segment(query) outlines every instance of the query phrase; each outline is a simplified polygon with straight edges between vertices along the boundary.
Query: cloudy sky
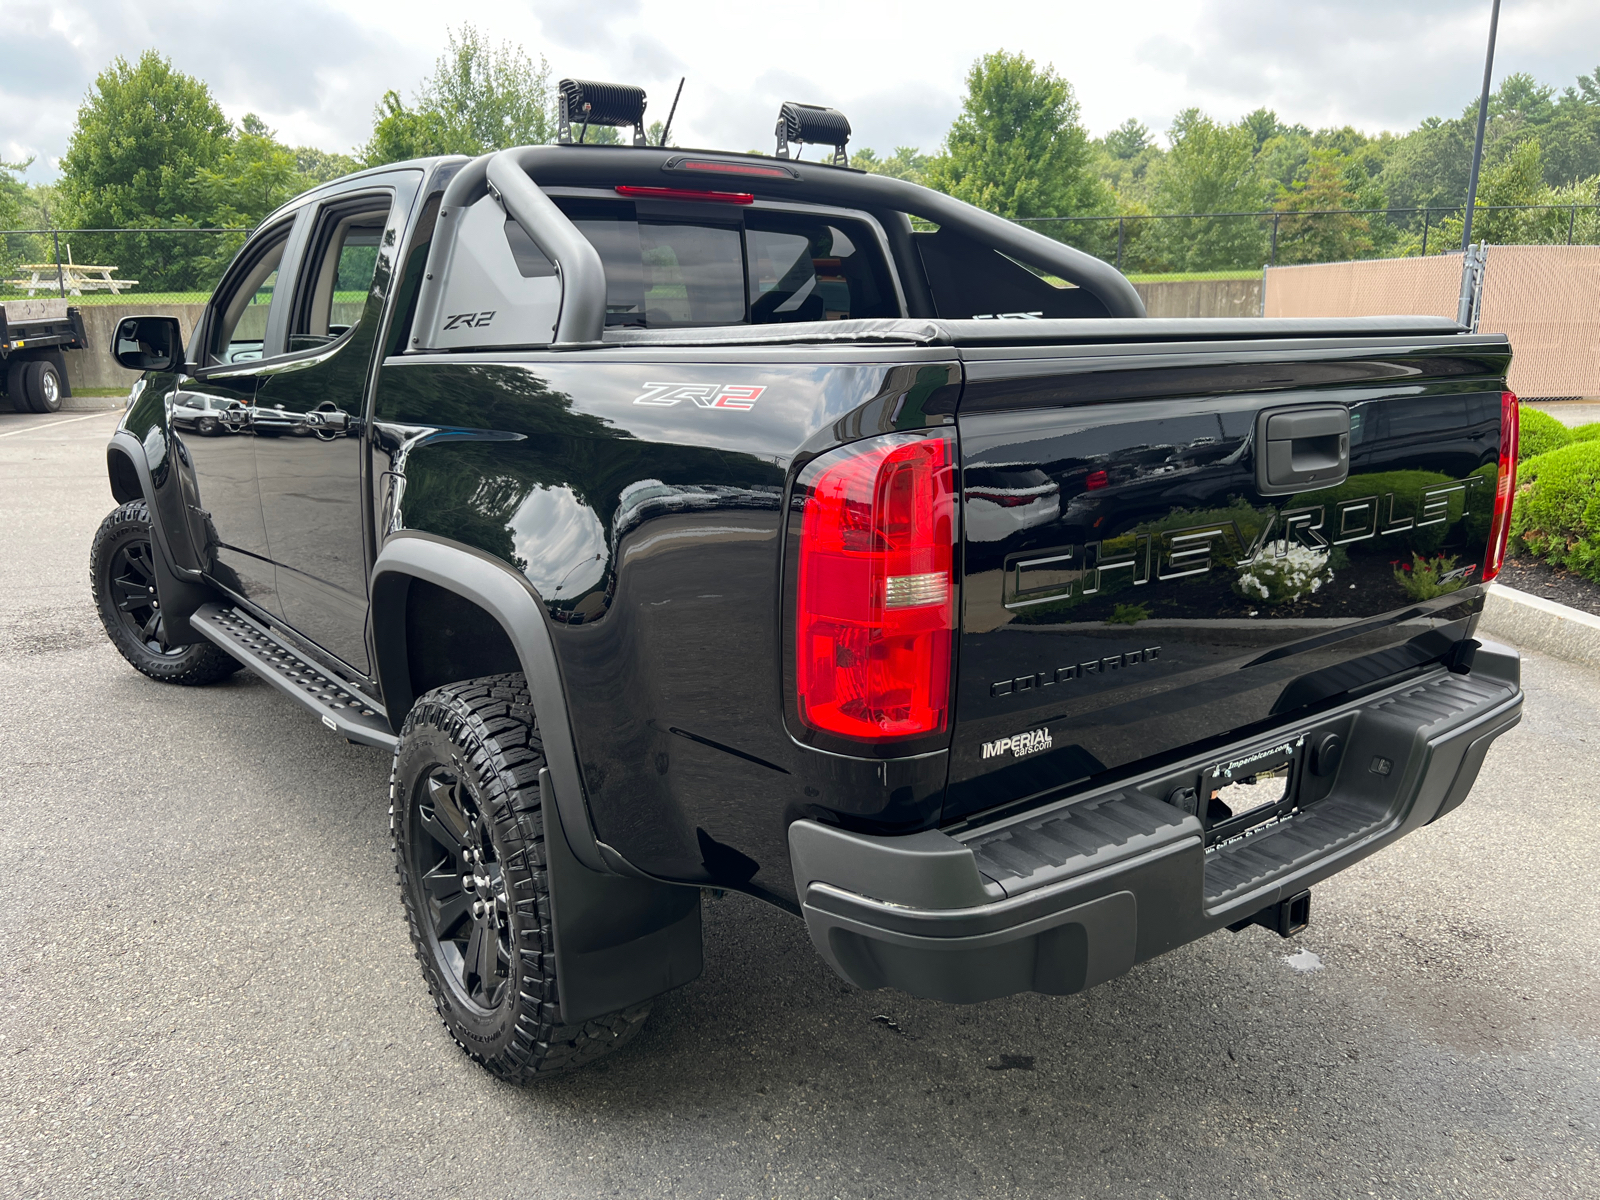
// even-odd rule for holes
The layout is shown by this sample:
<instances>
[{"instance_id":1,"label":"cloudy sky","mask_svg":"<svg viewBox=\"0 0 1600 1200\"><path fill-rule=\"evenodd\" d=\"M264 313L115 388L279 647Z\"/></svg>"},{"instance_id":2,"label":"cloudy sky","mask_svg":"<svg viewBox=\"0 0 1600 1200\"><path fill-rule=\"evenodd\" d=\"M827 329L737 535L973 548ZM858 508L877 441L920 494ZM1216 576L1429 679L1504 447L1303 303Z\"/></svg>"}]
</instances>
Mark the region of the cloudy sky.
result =
<instances>
[{"instance_id":1,"label":"cloudy sky","mask_svg":"<svg viewBox=\"0 0 1600 1200\"><path fill-rule=\"evenodd\" d=\"M1098 135L1131 115L1162 131L1176 111L1191 104L1230 119L1264 104L1308 126L1350 123L1369 131L1409 127L1427 115L1457 113L1478 91L1488 0L1072 0L1050 3L857 0L854 4L733 4L725 0L510 0L475 6L384 0L160 1L4 0L5 49L0 56L0 158L37 158L28 180L48 181L68 143L77 105L108 61L153 47L207 83L231 118L256 111L289 142L347 151L366 141L376 101L391 87L409 97L443 47L447 27L468 18L494 39L510 40L549 60L555 74L639 83L650 91L650 117L664 117L679 76L688 77L673 136L680 145L767 149L777 108L785 98L834 105L852 119L855 146L935 148L959 106L965 71L978 54L1003 47L1052 64L1074 83L1088 127ZM1521 70L1563 87L1600 61L1600 4L1593 0L1504 0L1495 77Z\"/></svg>"}]
</instances>

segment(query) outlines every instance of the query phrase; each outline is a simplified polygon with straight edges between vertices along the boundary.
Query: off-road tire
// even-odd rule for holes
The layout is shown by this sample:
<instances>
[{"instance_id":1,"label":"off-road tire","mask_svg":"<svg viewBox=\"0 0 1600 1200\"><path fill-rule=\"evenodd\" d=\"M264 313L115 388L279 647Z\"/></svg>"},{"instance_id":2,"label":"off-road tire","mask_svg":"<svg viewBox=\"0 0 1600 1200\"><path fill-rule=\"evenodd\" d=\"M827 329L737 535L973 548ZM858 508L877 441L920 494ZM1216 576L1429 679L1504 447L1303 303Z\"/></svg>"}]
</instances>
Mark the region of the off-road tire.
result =
<instances>
[{"instance_id":1,"label":"off-road tire","mask_svg":"<svg viewBox=\"0 0 1600 1200\"><path fill-rule=\"evenodd\" d=\"M33 412L42 414L59 412L66 389L65 381L61 372L53 362L45 359L37 359L27 364L23 377L23 389L27 405Z\"/></svg>"},{"instance_id":2,"label":"off-road tire","mask_svg":"<svg viewBox=\"0 0 1600 1200\"><path fill-rule=\"evenodd\" d=\"M189 686L213 684L239 670L242 664L209 642L168 648L154 590L152 529L145 500L127 502L106 517L97 531L91 550L90 581L100 618L111 642L135 669L157 681Z\"/></svg>"},{"instance_id":3,"label":"off-road tire","mask_svg":"<svg viewBox=\"0 0 1600 1200\"><path fill-rule=\"evenodd\" d=\"M416 956L444 1026L464 1052L496 1076L520 1086L579 1068L623 1046L636 1035L651 1010L649 1001L573 1025L560 1015L544 833L538 779L546 759L526 679L518 672L447 685L420 697L406 718L396 750L391 778L390 823L400 887ZM501 898L492 921L503 923L507 971L491 1006L474 999L474 986L488 1000L484 974L473 974L459 945L448 956L442 942L476 917L447 918L462 902L447 892L451 856L470 841L476 848L454 862L482 862L482 866L457 867L494 882L461 894L480 897L492 891ZM452 821L471 831L460 839L437 840Z\"/></svg>"}]
</instances>

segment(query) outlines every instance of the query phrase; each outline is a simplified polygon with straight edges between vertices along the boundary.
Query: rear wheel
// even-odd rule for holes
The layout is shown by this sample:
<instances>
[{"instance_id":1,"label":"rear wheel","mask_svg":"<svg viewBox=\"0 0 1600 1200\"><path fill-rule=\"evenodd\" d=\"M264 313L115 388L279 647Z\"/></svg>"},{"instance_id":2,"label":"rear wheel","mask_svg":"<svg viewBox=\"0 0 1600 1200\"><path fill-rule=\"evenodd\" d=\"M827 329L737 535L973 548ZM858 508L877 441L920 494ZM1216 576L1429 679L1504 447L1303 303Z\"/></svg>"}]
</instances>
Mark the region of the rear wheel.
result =
<instances>
[{"instance_id":1,"label":"rear wheel","mask_svg":"<svg viewBox=\"0 0 1600 1200\"><path fill-rule=\"evenodd\" d=\"M402 895L417 956L444 1027L467 1054L500 1078L523 1085L582 1066L630 1041L649 1014L649 1002L574 1025L561 1021L538 777L545 759L525 677L512 673L449 685L423 695L408 715L397 746L391 783L391 824Z\"/></svg>"},{"instance_id":2,"label":"rear wheel","mask_svg":"<svg viewBox=\"0 0 1600 1200\"><path fill-rule=\"evenodd\" d=\"M152 534L145 500L136 500L122 506L104 518L91 549L91 582L99 615L111 641L133 667L155 680L193 686L213 683L241 669L237 661L209 642L175 647L168 645L157 591Z\"/></svg>"},{"instance_id":3,"label":"rear wheel","mask_svg":"<svg viewBox=\"0 0 1600 1200\"><path fill-rule=\"evenodd\" d=\"M52 413L60 410L65 387L61 372L53 362L41 359L27 363L23 377L23 390L27 405L36 413Z\"/></svg>"},{"instance_id":4,"label":"rear wheel","mask_svg":"<svg viewBox=\"0 0 1600 1200\"><path fill-rule=\"evenodd\" d=\"M15 412L32 412L32 408L25 397L25 375L29 362L25 360L14 360L6 364L5 377L6 394Z\"/></svg>"}]
</instances>

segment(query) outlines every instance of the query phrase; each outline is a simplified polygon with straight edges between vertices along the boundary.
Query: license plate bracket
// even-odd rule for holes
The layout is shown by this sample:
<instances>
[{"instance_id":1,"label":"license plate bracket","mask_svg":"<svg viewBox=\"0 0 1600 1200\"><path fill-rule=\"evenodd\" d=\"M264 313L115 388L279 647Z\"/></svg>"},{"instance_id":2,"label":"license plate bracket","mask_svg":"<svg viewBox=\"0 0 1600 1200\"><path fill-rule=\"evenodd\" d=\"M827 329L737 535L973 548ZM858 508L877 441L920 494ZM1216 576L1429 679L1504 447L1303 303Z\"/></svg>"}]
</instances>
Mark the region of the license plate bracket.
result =
<instances>
[{"instance_id":1,"label":"license plate bracket","mask_svg":"<svg viewBox=\"0 0 1600 1200\"><path fill-rule=\"evenodd\" d=\"M1208 847L1243 836L1296 810L1305 760L1305 738L1301 736L1230 760L1215 763L1202 774L1199 809Z\"/></svg>"}]
</instances>

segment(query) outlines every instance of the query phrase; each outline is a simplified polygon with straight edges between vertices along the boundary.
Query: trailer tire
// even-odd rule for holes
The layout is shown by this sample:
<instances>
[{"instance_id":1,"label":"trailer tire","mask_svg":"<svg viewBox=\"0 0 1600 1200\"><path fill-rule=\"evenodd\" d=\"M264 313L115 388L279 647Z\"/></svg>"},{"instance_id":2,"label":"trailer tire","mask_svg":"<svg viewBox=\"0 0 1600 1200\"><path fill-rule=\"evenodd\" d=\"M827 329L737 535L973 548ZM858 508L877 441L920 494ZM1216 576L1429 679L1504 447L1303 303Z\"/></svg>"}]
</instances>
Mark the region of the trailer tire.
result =
<instances>
[{"instance_id":1,"label":"trailer tire","mask_svg":"<svg viewBox=\"0 0 1600 1200\"><path fill-rule=\"evenodd\" d=\"M60 410L65 390L65 384L61 371L54 363L44 359L38 359L26 364L23 379L24 396L29 407L36 413L53 413Z\"/></svg>"},{"instance_id":2,"label":"trailer tire","mask_svg":"<svg viewBox=\"0 0 1600 1200\"><path fill-rule=\"evenodd\" d=\"M33 411L25 397L25 374L28 364L26 360L17 359L6 364L5 379L5 390L14 411L20 413Z\"/></svg>"}]
</instances>

